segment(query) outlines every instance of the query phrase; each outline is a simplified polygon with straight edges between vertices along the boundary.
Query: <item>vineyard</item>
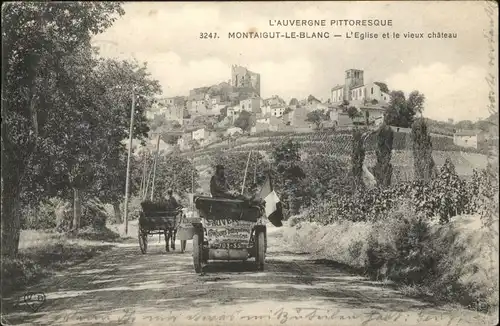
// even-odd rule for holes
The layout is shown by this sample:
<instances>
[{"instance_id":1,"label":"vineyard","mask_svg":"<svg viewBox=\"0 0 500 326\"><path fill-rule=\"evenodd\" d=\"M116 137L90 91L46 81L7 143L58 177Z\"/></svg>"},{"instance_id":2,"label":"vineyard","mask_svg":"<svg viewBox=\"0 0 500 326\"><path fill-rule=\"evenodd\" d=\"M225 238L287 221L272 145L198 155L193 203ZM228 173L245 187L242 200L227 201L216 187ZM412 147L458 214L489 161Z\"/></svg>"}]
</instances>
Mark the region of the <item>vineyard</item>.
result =
<instances>
[{"instance_id":1,"label":"vineyard","mask_svg":"<svg viewBox=\"0 0 500 326\"><path fill-rule=\"evenodd\" d=\"M271 148L271 142L281 140L286 138L291 139L302 144L305 152L316 152L342 154L349 154L351 150L351 134L348 130L339 132L318 132L306 134L291 134L270 136L266 137L260 136L242 137L233 141L226 141L212 144L206 147L197 150L195 154L198 157L206 155L212 155L218 151L241 151L245 152L250 150L257 151L269 151ZM479 149L458 147L453 143L453 139L449 137L437 136L432 137L433 145L433 150L442 151L458 151L472 153L478 153L485 154ZM399 132L395 132L394 137L393 150L406 150L411 149L411 141L409 133ZM366 151L374 151L376 147L376 134L371 134L366 141ZM182 155L190 155L188 152Z\"/></svg>"},{"instance_id":2,"label":"vineyard","mask_svg":"<svg viewBox=\"0 0 500 326\"><path fill-rule=\"evenodd\" d=\"M352 137L350 131L341 131L333 132L318 132L306 134L281 134L265 136L242 137L235 140L217 143L195 151L195 165L200 166L207 166L211 164L210 158L218 152L247 153L251 151L258 151L267 157L272 149L272 143L285 139L291 139L301 144L301 151L303 157L320 153L328 153L349 164L352 147ZM471 175L474 167L481 168L486 166L486 155L479 150L471 148L463 148L455 145L452 138L440 136L432 137L434 161L439 168L448 157L456 167L459 175L466 176ZM394 167L394 173L393 178L394 182L413 180L413 164L412 143L410 134L403 132L394 132L392 163ZM365 163L370 169L375 163L376 134L371 134L365 142L366 150ZM183 153L183 155L192 155L192 153Z\"/></svg>"}]
</instances>

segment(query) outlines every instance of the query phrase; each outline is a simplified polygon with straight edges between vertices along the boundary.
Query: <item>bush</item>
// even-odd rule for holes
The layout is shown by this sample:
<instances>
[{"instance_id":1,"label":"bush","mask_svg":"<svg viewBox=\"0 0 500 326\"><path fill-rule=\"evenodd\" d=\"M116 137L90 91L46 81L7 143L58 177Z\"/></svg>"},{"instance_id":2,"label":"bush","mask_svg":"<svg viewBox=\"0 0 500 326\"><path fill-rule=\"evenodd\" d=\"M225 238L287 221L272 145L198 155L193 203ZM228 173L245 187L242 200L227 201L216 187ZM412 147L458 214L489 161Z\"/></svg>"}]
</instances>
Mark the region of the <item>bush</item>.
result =
<instances>
[{"instance_id":1,"label":"bush","mask_svg":"<svg viewBox=\"0 0 500 326\"><path fill-rule=\"evenodd\" d=\"M305 210L305 219L325 225L339 220L360 221L376 221L385 218L390 211L396 208L400 204L406 202L411 204L415 211L429 218L439 215L441 223L447 223L455 216L463 214L479 213L494 197L490 180L486 171L480 172L475 172L474 176L470 181L461 180L456 173L453 165L449 159L445 163L441 168L437 177L430 182L420 180L411 182L400 183L389 188L376 188L353 193L347 185L339 183L339 186L330 188L324 199L312 198L310 207Z\"/></svg>"},{"instance_id":2,"label":"bush","mask_svg":"<svg viewBox=\"0 0 500 326\"><path fill-rule=\"evenodd\" d=\"M336 261L356 268L363 267L366 274L381 280L387 279L397 281L417 295L431 295L435 300L457 302L474 309L485 310L498 306L498 248L493 247L490 240L498 231L498 225L495 231L482 228L480 216L463 215L446 224L431 224L425 215L419 214L409 206L402 206L391 211L384 220L373 222L360 222L336 221L324 226L308 222L301 222L293 229L285 229L284 240L295 251L312 253L317 257Z\"/></svg>"},{"instance_id":3,"label":"bush","mask_svg":"<svg viewBox=\"0 0 500 326\"><path fill-rule=\"evenodd\" d=\"M56 227L56 215L55 213L56 209L61 202L62 201L56 198L51 198L51 199L44 201L40 203L34 207L30 207L22 209L21 214L21 229L25 229L42 230L51 229Z\"/></svg>"},{"instance_id":4,"label":"bush","mask_svg":"<svg viewBox=\"0 0 500 326\"><path fill-rule=\"evenodd\" d=\"M101 229L105 227L108 216L108 213L103 205L100 201L93 199L88 199L81 204L82 208L80 224L80 228L85 228L89 227L97 229ZM72 230L73 226L73 211L71 203L60 201L57 206L54 213L56 222L56 229L61 232L67 232Z\"/></svg>"},{"instance_id":5,"label":"bush","mask_svg":"<svg viewBox=\"0 0 500 326\"><path fill-rule=\"evenodd\" d=\"M391 183L392 174L393 168L391 162L390 164L394 137L394 133L392 129L384 124L379 129L377 135L377 144L376 155L377 161L374 167L374 175L376 179L378 184L383 187L389 187Z\"/></svg>"}]
</instances>

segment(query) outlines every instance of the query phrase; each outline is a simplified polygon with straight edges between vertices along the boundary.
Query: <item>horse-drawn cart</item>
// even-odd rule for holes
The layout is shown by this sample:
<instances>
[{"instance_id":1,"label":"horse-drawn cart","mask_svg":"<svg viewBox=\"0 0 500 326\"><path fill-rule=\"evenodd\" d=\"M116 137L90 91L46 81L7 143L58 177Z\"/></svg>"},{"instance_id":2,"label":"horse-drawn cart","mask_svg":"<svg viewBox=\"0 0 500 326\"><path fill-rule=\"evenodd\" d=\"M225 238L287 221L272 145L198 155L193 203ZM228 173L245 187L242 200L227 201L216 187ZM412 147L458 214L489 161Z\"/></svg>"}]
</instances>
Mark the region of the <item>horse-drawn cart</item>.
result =
<instances>
[{"instance_id":1,"label":"horse-drawn cart","mask_svg":"<svg viewBox=\"0 0 500 326\"><path fill-rule=\"evenodd\" d=\"M143 254L147 253L148 237L157 234L159 235L164 234L165 239L166 252L170 251L168 243L170 239L172 249L175 250L175 246L176 234L184 218L184 214L182 208L171 209L168 203L162 202L155 202L147 201L141 203L142 210L140 214L139 221L138 236L140 249ZM181 240L181 252L184 252L186 247L186 240Z\"/></svg>"},{"instance_id":2,"label":"horse-drawn cart","mask_svg":"<svg viewBox=\"0 0 500 326\"><path fill-rule=\"evenodd\" d=\"M262 203L247 200L216 198L203 196L194 196L194 203L199 217L198 221L193 221L194 232L193 239L193 259L195 271L201 273L203 265L207 264L209 260L238 260L245 261L251 257L255 257L256 267L261 272L264 268L267 240L264 208Z\"/></svg>"}]
</instances>

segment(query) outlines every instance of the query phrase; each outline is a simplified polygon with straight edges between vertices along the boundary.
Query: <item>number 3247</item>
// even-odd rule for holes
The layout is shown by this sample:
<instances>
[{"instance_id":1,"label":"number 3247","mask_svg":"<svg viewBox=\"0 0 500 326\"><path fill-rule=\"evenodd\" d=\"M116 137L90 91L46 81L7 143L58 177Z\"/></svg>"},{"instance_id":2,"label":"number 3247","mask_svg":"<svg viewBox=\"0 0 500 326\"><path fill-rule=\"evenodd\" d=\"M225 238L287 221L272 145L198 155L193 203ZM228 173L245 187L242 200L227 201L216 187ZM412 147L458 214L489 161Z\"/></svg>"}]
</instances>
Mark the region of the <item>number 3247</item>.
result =
<instances>
[{"instance_id":1,"label":"number 3247","mask_svg":"<svg viewBox=\"0 0 500 326\"><path fill-rule=\"evenodd\" d=\"M219 38L218 34L215 32L211 33L205 32L201 32L200 35L200 39L214 39Z\"/></svg>"}]
</instances>

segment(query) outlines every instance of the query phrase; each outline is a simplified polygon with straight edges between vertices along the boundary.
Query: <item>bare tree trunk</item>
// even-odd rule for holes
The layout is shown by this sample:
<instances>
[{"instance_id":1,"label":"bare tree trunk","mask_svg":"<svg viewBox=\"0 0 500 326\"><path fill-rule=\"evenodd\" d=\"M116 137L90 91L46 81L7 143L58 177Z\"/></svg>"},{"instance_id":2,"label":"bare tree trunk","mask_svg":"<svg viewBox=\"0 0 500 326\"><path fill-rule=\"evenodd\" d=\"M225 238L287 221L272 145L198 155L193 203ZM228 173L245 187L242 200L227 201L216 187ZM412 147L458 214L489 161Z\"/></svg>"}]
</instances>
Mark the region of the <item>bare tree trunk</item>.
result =
<instances>
[{"instance_id":1,"label":"bare tree trunk","mask_svg":"<svg viewBox=\"0 0 500 326\"><path fill-rule=\"evenodd\" d=\"M81 209L80 192L78 188L74 187L73 189L74 195L73 216L73 230L76 231L80 228L81 216Z\"/></svg>"},{"instance_id":2,"label":"bare tree trunk","mask_svg":"<svg viewBox=\"0 0 500 326\"><path fill-rule=\"evenodd\" d=\"M17 255L20 235L20 191L17 184L10 182L10 177L3 180L5 181L4 188L9 190L2 193L1 206L1 250L2 256L13 257Z\"/></svg>"},{"instance_id":3,"label":"bare tree trunk","mask_svg":"<svg viewBox=\"0 0 500 326\"><path fill-rule=\"evenodd\" d=\"M119 202L114 202L113 205L115 219L115 223L122 223L122 219L121 215L120 204Z\"/></svg>"}]
</instances>

